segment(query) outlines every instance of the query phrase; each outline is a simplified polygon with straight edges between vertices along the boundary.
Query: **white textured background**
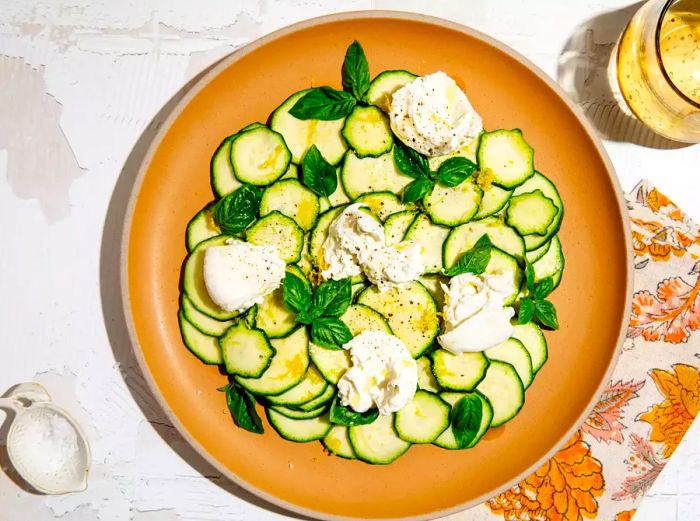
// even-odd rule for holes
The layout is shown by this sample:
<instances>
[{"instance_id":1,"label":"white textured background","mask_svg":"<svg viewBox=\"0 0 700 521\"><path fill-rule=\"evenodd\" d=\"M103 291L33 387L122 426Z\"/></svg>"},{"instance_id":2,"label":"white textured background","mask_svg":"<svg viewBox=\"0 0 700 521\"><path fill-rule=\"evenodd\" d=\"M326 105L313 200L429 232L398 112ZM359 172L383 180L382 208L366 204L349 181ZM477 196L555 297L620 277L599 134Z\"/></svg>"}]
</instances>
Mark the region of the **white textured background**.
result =
<instances>
[{"instance_id":1,"label":"white textured background","mask_svg":"<svg viewBox=\"0 0 700 521\"><path fill-rule=\"evenodd\" d=\"M158 411L137 372L121 325L114 320L119 311L117 267L119 222L129 184L116 184L122 167L140 135L164 103L198 72L242 44L295 21L333 12L373 8L417 11L457 21L485 32L516 48L562 84L582 105L601 132L625 190L644 177L651 179L696 219L700 219L700 146L681 147L666 142L623 120L607 92L605 70L612 45L636 7L619 0L353 0L349 1L237 0L0 0L0 293L0 336L2 343L0 394L17 382L34 380L44 384L55 398L82 422L91 440L94 460L88 492L60 498L30 495L19 487L4 458L0 462L6 471L0 474L0 519L10 521L62 519L66 521L121 520L154 521L197 520L282 519L285 515L259 507L257 501L227 482L197 458ZM700 424L696 423L643 503L634 521L700 520Z\"/></svg>"}]
</instances>

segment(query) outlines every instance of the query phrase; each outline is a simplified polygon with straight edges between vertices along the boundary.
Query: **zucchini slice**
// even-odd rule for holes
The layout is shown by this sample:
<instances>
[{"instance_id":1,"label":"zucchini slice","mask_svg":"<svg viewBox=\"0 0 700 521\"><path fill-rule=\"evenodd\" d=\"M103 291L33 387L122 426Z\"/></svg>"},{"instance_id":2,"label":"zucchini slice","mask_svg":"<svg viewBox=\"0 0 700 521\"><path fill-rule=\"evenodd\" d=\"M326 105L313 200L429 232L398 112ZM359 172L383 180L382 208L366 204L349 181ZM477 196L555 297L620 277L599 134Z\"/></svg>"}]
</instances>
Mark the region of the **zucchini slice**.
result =
<instances>
[{"instance_id":1,"label":"zucchini slice","mask_svg":"<svg viewBox=\"0 0 700 521\"><path fill-rule=\"evenodd\" d=\"M494 275L507 273L511 275L514 289L510 296L505 299L504 305L510 305L514 303L518 296L523 278L523 273L517 260L512 256L497 248L492 248L491 257L487 266L483 273Z\"/></svg>"},{"instance_id":2,"label":"zucchini slice","mask_svg":"<svg viewBox=\"0 0 700 521\"><path fill-rule=\"evenodd\" d=\"M420 444L434 442L450 424L451 406L434 393L418 390L414 395L413 400L395 414L395 429L401 439L408 442Z\"/></svg>"},{"instance_id":3,"label":"zucchini slice","mask_svg":"<svg viewBox=\"0 0 700 521\"><path fill-rule=\"evenodd\" d=\"M337 189L327 198L329 205L325 208L321 208L321 213L325 212L328 208L347 204L351 202L351 199L346 194L342 185L341 176L342 166L336 166ZM321 198L321 203L326 203L326 198Z\"/></svg>"},{"instance_id":4,"label":"zucchini slice","mask_svg":"<svg viewBox=\"0 0 700 521\"><path fill-rule=\"evenodd\" d=\"M260 245L273 245L277 247L279 255L287 264L296 262L300 260L304 242L304 232L293 219L284 215L278 211L274 211L257 220L246 232L247 241L253 244Z\"/></svg>"},{"instance_id":5,"label":"zucchini slice","mask_svg":"<svg viewBox=\"0 0 700 521\"><path fill-rule=\"evenodd\" d=\"M432 370L438 384L442 388L455 391L472 391L481 382L485 375L489 364L488 359L480 352L468 352L455 354L441 348L434 351L429 355L432 360Z\"/></svg>"},{"instance_id":6,"label":"zucchini slice","mask_svg":"<svg viewBox=\"0 0 700 521\"><path fill-rule=\"evenodd\" d=\"M353 200L368 192L386 191L397 194L401 192L405 186L412 182L412 178L401 173L395 165L392 150L377 157L370 157L360 158L353 151L348 152L343 163L341 174L342 185L346 194Z\"/></svg>"},{"instance_id":7,"label":"zucchini slice","mask_svg":"<svg viewBox=\"0 0 700 521\"><path fill-rule=\"evenodd\" d=\"M552 277L555 289L560 283L564 268L564 258L560 240L558 236L553 236L549 249L540 259L533 263L533 267L535 275L535 282L538 282L544 278L548 277Z\"/></svg>"},{"instance_id":8,"label":"zucchini slice","mask_svg":"<svg viewBox=\"0 0 700 521\"><path fill-rule=\"evenodd\" d=\"M533 367L531 358L523 343L515 338L511 338L499 344L484 351L484 355L491 361L496 360L506 362L512 365L516 371L525 389L529 387L533 379Z\"/></svg>"},{"instance_id":9,"label":"zucchini slice","mask_svg":"<svg viewBox=\"0 0 700 521\"><path fill-rule=\"evenodd\" d=\"M545 235L549 226L555 218L558 212L558 209L551 200L543 194L541 190L535 190L535 191L517 195L511 198L506 213L506 222L515 229L522 235Z\"/></svg>"},{"instance_id":10,"label":"zucchini slice","mask_svg":"<svg viewBox=\"0 0 700 521\"><path fill-rule=\"evenodd\" d=\"M551 243L551 239L545 243L541 246L535 249L530 251L526 251L525 255L526 259L529 263L533 264L547 253Z\"/></svg>"},{"instance_id":11,"label":"zucchini slice","mask_svg":"<svg viewBox=\"0 0 700 521\"><path fill-rule=\"evenodd\" d=\"M510 130L499 130L483 133L480 139L477 154L479 169L492 177L494 183L504 188L509 189L521 184L534 174L534 152L531 146L524 140L521 130L517 129Z\"/></svg>"},{"instance_id":12,"label":"zucchini slice","mask_svg":"<svg viewBox=\"0 0 700 521\"><path fill-rule=\"evenodd\" d=\"M270 403L277 405L285 405L292 406L304 404L320 396L325 392L328 385L326 381L313 365L310 364L304 377L298 384L281 394L274 396L268 396L267 398Z\"/></svg>"},{"instance_id":13,"label":"zucchini slice","mask_svg":"<svg viewBox=\"0 0 700 521\"><path fill-rule=\"evenodd\" d=\"M296 419L306 419L318 417L322 414L327 410L327 406L323 405L315 409L308 411L302 411L281 405L274 405L269 408L289 418Z\"/></svg>"},{"instance_id":14,"label":"zucchini slice","mask_svg":"<svg viewBox=\"0 0 700 521\"><path fill-rule=\"evenodd\" d=\"M399 437L394 428L394 414L390 415L380 415L373 423L366 425L353 426L348 429L350 442L357 458L368 463L377 464L389 464L405 453L410 448L411 443L405 441Z\"/></svg>"},{"instance_id":15,"label":"zucchini slice","mask_svg":"<svg viewBox=\"0 0 700 521\"><path fill-rule=\"evenodd\" d=\"M524 258L525 250L523 238L512 228L495 217L487 217L487 218L458 226L451 231L444 243L443 252L443 265L447 268L451 267L463 253L472 248L476 242L482 235L487 234L494 246L514 257L520 262Z\"/></svg>"},{"instance_id":16,"label":"zucchini slice","mask_svg":"<svg viewBox=\"0 0 700 521\"><path fill-rule=\"evenodd\" d=\"M508 190L492 184L492 185L487 188L482 188L483 193L480 205L478 210L474 217L475 221L484 218L497 213L505 207L512 195L513 190Z\"/></svg>"},{"instance_id":17,"label":"zucchini slice","mask_svg":"<svg viewBox=\"0 0 700 521\"><path fill-rule=\"evenodd\" d=\"M387 218L393 214L407 210L406 206L401 202L397 196L393 193L384 191L386 192L375 192L364 194L357 198L355 202L366 204L370 211L383 222L387 220Z\"/></svg>"},{"instance_id":18,"label":"zucchini slice","mask_svg":"<svg viewBox=\"0 0 700 521\"><path fill-rule=\"evenodd\" d=\"M178 316L181 333L182 338L187 348L205 364L217 365L223 362L221 350L216 337L206 335L200 331L193 325L189 323L181 311Z\"/></svg>"},{"instance_id":19,"label":"zucchini slice","mask_svg":"<svg viewBox=\"0 0 700 521\"><path fill-rule=\"evenodd\" d=\"M416 360L417 364L418 378L418 389L435 393L439 392L441 389L438 384L432 371L432 365L429 356L422 356Z\"/></svg>"},{"instance_id":20,"label":"zucchini slice","mask_svg":"<svg viewBox=\"0 0 700 521\"><path fill-rule=\"evenodd\" d=\"M314 265L322 270L325 269L327 264L324 257L323 246L327 237L328 231L330 226L335 219L344 210L347 205L342 205L330 209L321 214L315 226L311 232L309 243L309 254Z\"/></svg>"},{"instance_id":21,"label":"zucchini slice","mask_svg":"<svg viewBox=\"0 0 700 521\"><path fill-rule=\"evenodd\" d=\"M442 258L442 252L443 244L450 232L450 228L433 223L428 215L419 213L409 227L404 237L405 241L415 241L421 245L422 258L425 265L424 273L439 273L443 271Z\"/></svg>"},{"instance_id":22,"label":"zucchini slice","mask_svg":"<svg viewBox=\"0 0 700 521\"><path fill-rule=\"evenodd\" d=\"M448 159L455 157L465 157L475 163L477 162L476 155L479 141L478 137L460 146L459 148L449 153L443 155L435 156L428 158L430 170L437 171L442 163Z\"/></svg>"},{"instance_id":23,"label":"zucchini slice","mask_svg":"<svg viewBox=\"0 0 700 521\"><path fill-rule=\"evenodd\" d=\"M284 392L299 383L305 375L309 365L308 348L308 335L305 327L299 327L295 332L284 338L269 340L276 352L268 368L257 378L249 378L238 376L234 377L238 383L254 394L267 395L276 395Z\"/></svg>"},{"instance_id":24,"label":"zucchini slice","mask_svg":"<svg viewBox=\"0 0 700 521\"><path fill-rule=\"evenodd\" d=\"M227 373L253 378L259 378L270 365L275 352L264 332L258 329L251 329L242 322L229 328L223 336L219 338L219 344L222 352L224 366Z\"/></svg>"},{"instance_id":25,"label":"zucchini slice","mask_svg":"<svg viewBox=\"0 0 700 521\"><path fill-rule=\"evenodd\" d=\"M349 437L348 429L346 426L335 424L331 429L322 442L326 449L337 456L348 459L356 459Z\"/></svg>"},{"instance_id":26,"label":"zucchini slice","mask_svg":"<svg viewBox=\"0 0 700 521\"><path fill-rule=\"evenodd\" d=\"M376 106L362 106L356 105L346 118L342 130L342 134L349 146L361 157L376 157L389 151L394 143L388 117Z\"/></svg>"},{"instance_id":27,"label":"zucchini slice","mask_svg":"<svg viewBox=\"0 0 700 521\"><path fill-rule=\"evenodd\" d=\"M385 241L385 245L393 245L402 241L409 227L418 213L418 211L412 210L403 210L388 216L388 217L384 223Z\"/></svg>"},{"instance_id":28,"label":"zucchini slice","mask_svg":"<svg viewBox=\"0 0 700 521\"><path fill-rule=\"evenodd\" d=\"M271 184L285 174L291 160L291 154L281 134L262 126L243 132L231 142L231 161L236 178L241 182L261 186L265 186Z\"/></svg>"},{"instance_id":29,"label":"zucchini slice","mask_svg":"<svg viewBox=\"0 0 700 521\"><path fill-rule=\"evenodd\" d=\"M271 293L264 297L263 301L256 306L255 321L255 327L264 331L269 338L276 338L283 337L290 333L296 326L296 314L289 310L285 304L283 298L283 288L281 285ZM302 270L297 265L288 265L286 271L292 273L304 281L309 287L309 284Z\"/></svg>"},{"instance_id":30,"label":"zucchini slice","mask_svg":"<svg viewBox=\"0 0 700 521\"><path fill-rule=\"evenodd\" d=\"M388 334L392 334L392 330L386 318L382 314L368 306L359 303L349 306L345 313L339 318L347 325L353 337L354 337L365 331L380 331Z\"/></svg>"},{"instance_id":31,"label":"zucchini slice","mask_svg":"<svg viewBox=\"0 0 700 521\"><path fill-rule=\"evenodd\" d=\"M478 211L482 198L483 192L471 176L455 187L447 187L437 183L431 192L423 198L424 207L434 223L449 226L456 226L469 222Z\"/></svg>"},{"instance_id":32,"label":"zucchini slice","mask_svg":"<svg viewBox=\"0 0 700 521\"><path fill-rule=\"evenodd\" d=\"M371 81L366 97L368 103L378 107L386 113L390 113L390 105L393 93L407 83L414 80L417 76L405 70L388 70L380 73Z\"/></svg>"},{"instance_id":33,"label":"zucchini slice","mask_svg":"<svg viewBox=\"0 0 700 521\"><path fill-rule=\"evenodd\" d=\"M393 332L405 345L414 358L418 358L431 346L439 331L439 322L435 300L424 286L420 282L414 281L400 287L393 287L381 293L376 286L370 286L359 295L357 301L370 307L383 315L386 319Z\"/></svg>"},{"instance_id":34,"label":"zucchini slice","mask_svg":"<svg viewBox=\"0 0 700 521\"><path fill-rule=\"evenodd\" d=\"M298 409L298 410L307 412L313 410L317 409L319 407L327 405L333 398L336 394L336 390L335 386L331 385L327 385L323 393L307 402L294 407Z\"/></svg>"},{"instance_id":35,"label":"zucchini slice","mask_svg":"<svg viewBox=\"0 0 700 521\"><path fill-rule=\"evenodd\" d=\"M284 175L280 178L280 180L289 179L299 179L299 170L297 165L291 162L290 163Z\"/></svg>"},{"instance_id":36,"label":"zucchini slice","mask_svg":"<svg viewBox=\"0 0 700 521\"><path fill-rule=\"evenodd\" d=\"M291 218L305 231L311 230L315 224L319 213L319 199L315 194L296 179L286 179L277 182L266 188L262 196L260 206L260 215L264 216L273 212L277 211Z\"/></svg>"},{"instance_id":37,"label":"zucchini slice","mask_svg":"<svg viewBox=\"0 0 700 521\"><path fill-rule=\"evenodd\" d=\"M460 447L454 437L451 425L435 440L434 444L442 448L454 450L465 448L472 448L479 442L490 426L493 415L493 410L491 405L487 398L480 393L475 391L473 394L480 398L482 406L482 417L479 429L474 439L465 447ZM458 401L468 393L444 392L439 396L453 408Z\"/></svg>"},{"instance_id":38,"label":"zucchini slice","mask_svg":"<svg viewBox=\"0 0 700 521\"><path fill-rule=\"evenodd\" d=\"M516 416L524 404L524 388L516 370L508 363L494 360L489 365L486 375L477 388L489 401L493 408L493 417L491 421L491 427L498 427Z\"/></svg>"},{"instance_id":39,"label":"zucchini slice","mask_svg":"<svg viewBox=\"0 0 700 521\"><path fill-rule=\"evenodd\" d=\"M268 408L266 412L270 423L277 432L284 438L290 441L303 443L322 439L326 436L332 427L327 414L307 419L292 419L273 409Z\"/></svg>"},{"instance_id":40,"label":"zucchini slice","mask_svg":"<svg viewBox=\"0 0 700 521\"><path fill-rule=\"evenodd\" d=\"M181 293L181 310L188 322L197 328L202 333L209 336L221 336L235 322L231 320L222 321L214 319L198 310L194 306L185 293Z\"/></svg>"},{"instance_id":41,"label":"zucchini slice","mask_svg":"<svg viewBox=\"0 0 700 521\"><path fill-rule=\"evenodd\" d=\"M564 208L563 203L557 189L551 181L545 176L539 172L535 172L535 174L521 185L514 190L513 196L515 196L539 190L548 198L549 198L558 209L558 213L552 222L548 227L545 235L529 235L524 237L526 250L530 251L538 248L544 244L558 232L563 218Z\"/></svg>"},{"instance_id":42,"label":"zucchini slice","mask_svg":"<svg viewBox=\"0 0 700 521\"><path fill-rule=\"evenodd\" d=\"M545 336L538 325L533 322L529 322L525 324L515 324L513 331L512 338L519 340L522 343L529 353L531 360L533 372L536 374L542 367L545 363L548 357L548 350Z\"/></svg>"},{"instance_id":43,"label":"zucchini slice","mask_svg":"<svg viewBox=\"0 0 700 521\"><path fill-rule=\"evenodd\" d=\"M222 197L238 189L242 184L235 176L231 160L231 144L242 132L264 126L263 124L255 122L244 127L235 134L229 136L224 139L215 152L210 163L210 179L213 192L218 197Z\"/></svg>"},{"instance_id":44,"label":"zucchini slice","mask_svg":"<svg viewBox=\"0 0 700 521\"><path fill-rule=\"evenodd\" d=\"M306 152L312 145L316 145L322 156L333 165L339 164L347 149L347 145L341 133L344 123L344 119L327 121L321 120L300 120L289 114L289 111L299 99L305 95L310 89L294 93L276 109L271 116L270 123L271 128L282 135L291 153L293 163L300 164Z\"/></svg>"},{"instance_id":45,"label":"zucchini slice","mask_svg":"<svg viewBox=\"0 0 700 521\"><path fill-rule=\"evenodd\" d=\"M445 294L441 284L446 284L450 281L448 277L440 274L426 274L428 275L423 275L418 279L426 288L430 292L437 304L440 310L444 307Z\"/></svg>"},{"instance_id":46,"label":"zucchini slice","mask_svg":"<svg viewBox=\"0 0 700 521\"><path fill-rule=\"evenodd\" d=\"M212 205L210 204L198 212L190 221L187 226L186 233L186 243L188 251L192 251L199 243L205 240L221 234L221 231L214 221L212 214Z\"/></svg>"}]
</instances>

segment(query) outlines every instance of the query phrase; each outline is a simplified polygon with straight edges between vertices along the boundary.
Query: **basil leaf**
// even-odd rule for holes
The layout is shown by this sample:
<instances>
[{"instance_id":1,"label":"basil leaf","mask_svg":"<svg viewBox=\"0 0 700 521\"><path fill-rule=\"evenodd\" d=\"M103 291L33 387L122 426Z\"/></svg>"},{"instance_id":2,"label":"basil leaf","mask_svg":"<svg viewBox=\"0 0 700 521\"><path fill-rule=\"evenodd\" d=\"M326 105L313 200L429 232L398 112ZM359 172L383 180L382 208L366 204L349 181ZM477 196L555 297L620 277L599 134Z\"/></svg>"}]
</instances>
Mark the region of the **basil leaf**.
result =
<instances>
[{"instance_id":1,"label":"basil leaf","mask_svg":"<svg viewBox=\"0 0 700 521\"><path fill-rule=\"evenodd\" d=\"M379 414L377 409L373 409L360 413L340 404L336 396L333 401L330 410L329 420L332 423L348 426L366 425L372 423L377 419Z\"/></svg>"},{"instance_id":2,"label":"basil leaf","mask_svg":"<svg viewBox=\"0 0 700 521\"><path fill-rule=\"evenodd\" d=\"M332 349L341 349L342 345L348 342L352 339L352 335L347 325L340 319L333 317L326 317L314 320L311 324L311 339L314 344Z\"/></svg>"},{"instance_id":3,"label":"basil leaf","mask_svg":"<svg viewBox=\"0 0 700 521\"><path fill-rule=\"evenodd\" d=\"M518 324L525 324L529 322L533 319L535 310L534 303L531 298L525 298L521 300L518 318Z\"/></svg>"},{"instance_id":4,"label":"basil leaf","mask_svg":"<svg viewBox=\"0 0 700 521\"><path fill-rule=\"evenodd\" d=\"M407 146L400 142L396 142L393 151L393 156L396 167L404 174L411 177L416 178L428 177L430 172L429 166L427 158L423 156L415 150Z\"/></svg>"},{"instance_id":5,"label":"basil leaf","mask_svg":"<svg viewBox=\"0 0 700 521\"><path fill-rule=\"evenodd\" d=\"M351 301L351 283L349 277L338 281L334 280L329 280L321 284L316 291L312 303L314 311L318 316L333 317L340 317L348 308Z\"/></svg>"},{"instance_id":6,"label":"basil leaf","mask_svg":"<svg viewBox=\"0 0 700 521\"><path fill-rule=\"evenodd\" d=\"M283 282L283 300L287 308L296 313L302 313L310 308L312 300L311 291L307 283L297 276L290 272L286 272Z\"/></svg>"},{"instance_id":7,"label":"basil leaf","mask_svg":"<svg viewBox=\"0 0 700 521\"><path fill-rule=\"evenodd\" d=\"M453 187L458 185L476 172L476 164L467 158L463 157L453 157L444 161L439 167L435 177L438 182L447 187Z\"/></svg>"},{"instance_id":8,"label":"basil leaf","mask_svg":"<svg viewBox=\"0 0 700 521\"><path fill-rule=\"evenodd\" d=\"M233 383L218 390L225 390L227 405L234 421L237 426L254 433L262 434L264 430L261 420L255 408L255 400L249 392L240 386Z\"/></svg>"},{"instance_id":9,"label":"basil leaf","mask_svg":"<svg viewBox=\"0 0 700 521\"><path fill-rule=\"evenodd\" d=\"M554 289L554 285L552 277L546 277L538 282L535 286L534 291L534 298L537 300L542 300L546 298Z\"/></svg>"},{"instance_id":10,"label":"basil leaf","mask_svg":"<svg viewBox=\"0 0 700 521\"><path fill-rule=\"evenodd\" d=\"M351 94L333 89L331 87L323 86L311 90L299 99L289 111L289 113L296 118L304 120L310 119L327 120L337 120L346 117L352 110L356 104L356 100Z\"/></svg>"},{"instance_id":11,"label":"basil leaf","mask_svg":"<svg viewBox=\"0 0 700 521\"><path fill-rule=\"evenodd\" d=\"M534 314L538 321L544 326L550 329L559 329L558 320L555 307L550 301L542 300L536 300L534 303Z\"/></svg>"},{"instance_id":12,"label":"basil leaf","mask_svg":"<svg viewBox=\"0 0 700 521\"><path fill-rule=\"evenodd\" d=\"M214 220L224 234L230 235L234 235L239 233L246 229L255 219L258 213L262 194L261 189L251 185L243 185L235 191L227 195L221 199L214 205L212 213Z\"/></svg>"},{"instance_id":13,"label":"basil leaf","mask_svg":"<svg viewBox=\"0 0 700 521\"><path fill-rule=\"evenodd\" d=\"M369 87L369 66L363 49L358 41L354 41L347 49L342 67L342 83L345 90L352 93L358 101L363 99Z\"/></svg>"},{"instance_id":14,"label":"basil leaf","mask_svg":"<svg viewBox=\"0 0 700 521\"><path fill-rule=\"evenodd\" d=\"M444 271L450 277L464 273L482 274L490 262L492 248L492 244L487 234L483 234L477 241L471 249L464 253L454 266Z\"/></svg>"},{"instance_id":15,"label":"basil leaf","mask_svg":"<svg viewBox=\"0 0 700 521\"><path fill-rule=\"evenodd\" d=\"M431 179L425 177L416 179L407 185L403 190L402 197L403 202L408 203L414 202L420 200L427 195L431 193L434 188L435 184Z\"/></svg>"},{"instance_id":16,"label":"basil leaf","mask_svg":"<svg viewBox=\"0 0 700 521\"><path fill-rule=\"evenodd\" d=\"M467 394L458 400L452 409L451 420L453 434L457 443L460 448L464 448L472 442L478 433L481 424L482 416L482 403L480 398L474 394Z\"/></svg>"},{"instance_id":17,"label":"basil leaf","mask_svg":"<svg viewBox=\"0 0 700 521\"><path fill-rule=\"evenodd\" d=\"M526 278L526 286L529 293L532 294L534 291L534 281L535 277L534 268L530 262L526 260L526 266L525 270Z\"/></svg>"},{"instance_id":18,"label":"basil leaf","mask_svg":"<svg viewBox=\"0 0 700 521\"><path fill-rule=\"evenodd\" d=\"M327 197L334 193L337 188L337 177L335 169L331 164L327 162L315 145L312 145L308 150L305 155L302 162L302 182L317 195Z\"/></svg>"}]
</instances>

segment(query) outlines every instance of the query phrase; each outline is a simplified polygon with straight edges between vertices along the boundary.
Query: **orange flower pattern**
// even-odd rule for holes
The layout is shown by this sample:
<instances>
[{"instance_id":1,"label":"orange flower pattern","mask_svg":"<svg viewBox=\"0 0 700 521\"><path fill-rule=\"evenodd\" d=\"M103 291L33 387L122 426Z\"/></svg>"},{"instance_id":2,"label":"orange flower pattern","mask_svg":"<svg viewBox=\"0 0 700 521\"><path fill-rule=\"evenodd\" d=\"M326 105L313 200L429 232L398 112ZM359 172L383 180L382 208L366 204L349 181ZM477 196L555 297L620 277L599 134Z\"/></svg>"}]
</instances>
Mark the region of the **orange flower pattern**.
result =
<instances>
[{"instance_id":1,"label":"orange flower pattern","mask_svg":"<svg viewBox=\"0 0 700 521\"><path fill-rule=\"evenodd\" d=\"M644 386L645 382L641 381L636 382L631 380L626 382L620 381L610 383L597 403L592 412L582 426L582 430L599 441L623 443L623 430L625 426L620 420L623 409L631 399L638 397L638 391Z\"/></svg>"},{"instance_id":2,"label":"orange flower pattern","mask_svg":"<svg viewBox=\"0 0 700 521\"><path fill-rule=\"evenodd\" d=\"M492 512L503 515L505 520L578 521L584 517L593 518L598 510L597 498L603 493L605 483L602 473L602 464L592 456L590 447L583 439L583 434L580 430L569 441L565 447L527 479L487 503Z\"/></svg>"},{"instance_id":3,"label":"orange flower pattern","mask_svg":"<svg viewBox=\"0 0 700 521\"><path fill-rule=\"evenodd\" d=\"M631 510L623 511L618 513L615 519L615 521L631 521L633 517L636 512L636 508Z\"/></svg>"}]
</instances>

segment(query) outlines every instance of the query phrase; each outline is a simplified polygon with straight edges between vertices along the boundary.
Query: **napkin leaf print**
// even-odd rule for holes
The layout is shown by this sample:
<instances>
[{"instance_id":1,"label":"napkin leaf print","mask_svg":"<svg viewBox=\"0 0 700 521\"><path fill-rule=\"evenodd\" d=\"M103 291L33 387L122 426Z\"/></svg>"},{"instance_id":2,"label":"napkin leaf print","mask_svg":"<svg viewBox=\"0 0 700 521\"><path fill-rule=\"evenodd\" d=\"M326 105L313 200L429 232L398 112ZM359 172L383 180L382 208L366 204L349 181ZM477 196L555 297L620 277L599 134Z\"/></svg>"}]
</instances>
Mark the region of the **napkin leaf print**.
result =
<instances>
[{"instance_id":1,"label":"napkin leaf print","mask_svg":"<svg viewBox=\"0 0 700 521\"><path fill-rule=\"evenodd\" d=\"M632 305L632 312L627 337L634 338L641 336L648 341L657 341L662 340L669 343L677 344L687 342L691 332L700 328L700 276L695 279L694 284L690 284L681 277L669 277L658 284L655 295L645 290L639 291L634 294Z\"/></svg>"},{"instance_id":2,"label":"napkin leaf print","mask_svg":"<svg viewBox=\"0 0 700 521\"><path fill-rule=\"evenodd\" d=\"M636 381L630 380L625 382L619 380L615 382L610 382L607 388L595 406L592 412L582 426L582 430L598 441L622 443L625 426L620 420L623 412L623 408L627 406L630 400L638 397L638 391L644 386L645 381Z\"/></svg>"},{"instance_id":3,"label":"napkin leaf print","mask_svg":"<svg viewBox=\"0 0 700 521\"><path fill-rule=\"evenodd\" d=\"M636 499L642 496L645 492L649 490L665 465L666 461L659 458L651 445L648 441L633 432L630 436L630 442L632 453L625 461L628 467L634 474L625 478L622 483L620 490L612 495L613 500L620 501L630 499Z\"/></svg>"},{"instance_id":4,"label":"napkin leaf print","mask_svg":"<svg viewBox=\"0 0 700 521\"><path fill-rule=\"evenodd\" d=\"M631 509L633 510L629 510L623 511L618 513L615 519L615 521L632 521L632 519L635 513L636 513L636 509Z\"/></svg>"},{"instance_id":5,"label":"napkin leaf print","mask_svg":"<svg viewBox=\"0 0 700 521\"><path fill-rule=\"evenodd\" d=\"M502 514L505 520L526 519L548 521L580 521L583 517L594 518L598 511L598 503L596 498L603 494L605 483L602 472L602 463L592 456L590 446L584 441L582 432L578 431L558 453L533 474L514 487L487 502L487 505L494 514Z\"/></svg>"}]
</instances>

